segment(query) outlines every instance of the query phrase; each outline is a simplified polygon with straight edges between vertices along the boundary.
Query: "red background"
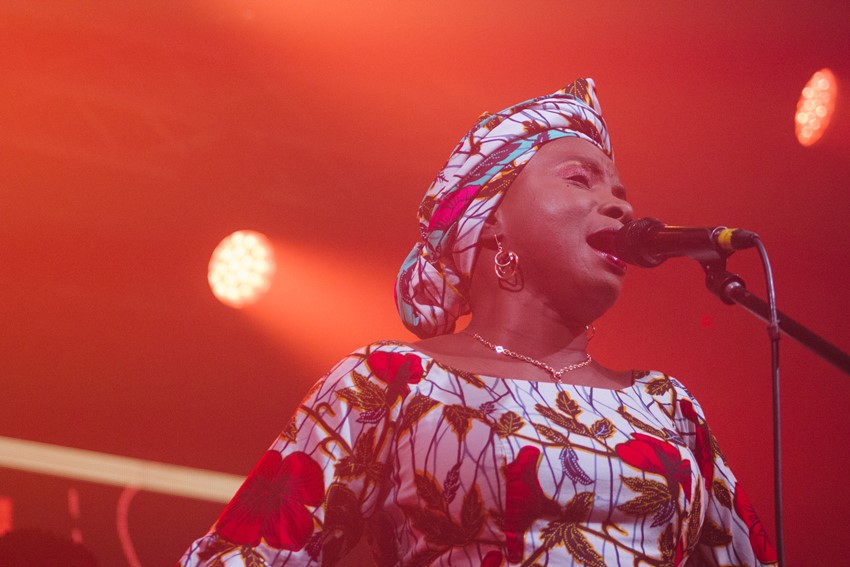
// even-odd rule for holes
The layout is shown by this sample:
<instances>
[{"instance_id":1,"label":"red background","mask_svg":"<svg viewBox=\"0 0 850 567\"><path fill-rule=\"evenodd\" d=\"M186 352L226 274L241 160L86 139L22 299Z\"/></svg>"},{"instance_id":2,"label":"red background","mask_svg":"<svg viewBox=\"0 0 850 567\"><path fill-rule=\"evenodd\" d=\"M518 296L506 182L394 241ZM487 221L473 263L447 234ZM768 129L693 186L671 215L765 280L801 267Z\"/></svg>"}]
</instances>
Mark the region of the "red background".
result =
<instances>
[{"instance_id":1,"label":"red background","mask_svg":"<svg viewBox=\"0 0 850 567\"><path fill-rule=\"evenodd\" d=\"M308 387L345 353L376 338L410 338L396 318L391 291L397 269L417 235L415 211L421 196L456 142L480 114L556 89L580 75L596 78L622 176L639 216L654 216L675 224L744 226L760 233L772 257L781 309L844 349L850 349L846 216L850 173L850 96L840 99L835 127L818 147L802 148L793 137L793 114L800 90L814 70L831 66L850 94L850 4L842 2L780 6L773 2L714 4L671 3L238 1L10 2L0 5L0 357L0 435L245 475L282 427ZM702 403L717 437L772 533L773 525L769 348L764 324L737 308L725 306L704 290L699 266L683 258L651 270L632 270L621 302L599 322L591 352L611 367L660 368L682 379ZM847 565L844 536L850 529L850 497L846 477L850 379L787 338L782 341L785 513L788 565ZM116 489L0 469L0 495L14 499L16 526L37 525L65 534L66 487L80 488L84 540L108 566L123 564L114 538ZM208 257L222 237L243 227L263 231L276 243L281 273L267 299L239 312L216 302L205 283ZM143 565L169 564L214 520L220 505L141 492L130 510L130 530ZM740 252L729 263L763 297L763 282L755 252Z\"/></svg>"}]
</instances>

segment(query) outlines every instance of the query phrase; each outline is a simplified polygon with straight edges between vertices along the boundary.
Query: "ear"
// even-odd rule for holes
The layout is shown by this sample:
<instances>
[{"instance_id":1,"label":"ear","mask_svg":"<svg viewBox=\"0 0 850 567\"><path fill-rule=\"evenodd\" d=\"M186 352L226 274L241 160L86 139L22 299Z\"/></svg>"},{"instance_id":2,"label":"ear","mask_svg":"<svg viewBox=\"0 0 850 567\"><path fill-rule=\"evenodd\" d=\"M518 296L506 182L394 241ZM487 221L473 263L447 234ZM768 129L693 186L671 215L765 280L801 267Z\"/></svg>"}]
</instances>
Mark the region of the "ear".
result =
<instances>
[{"instance_id":1,"label":"ear","mask_svg":"<svg viewBox=\"0 0 850 567\"><path fill-rule=\"evenodd\" d=\"M496 249L495 240L496 236L501 236L503 233L503 228L501 220L501 213L499 208L497 207L485 221L479 237L479 242L486 247Z\"/></svg>"}]
</instances>

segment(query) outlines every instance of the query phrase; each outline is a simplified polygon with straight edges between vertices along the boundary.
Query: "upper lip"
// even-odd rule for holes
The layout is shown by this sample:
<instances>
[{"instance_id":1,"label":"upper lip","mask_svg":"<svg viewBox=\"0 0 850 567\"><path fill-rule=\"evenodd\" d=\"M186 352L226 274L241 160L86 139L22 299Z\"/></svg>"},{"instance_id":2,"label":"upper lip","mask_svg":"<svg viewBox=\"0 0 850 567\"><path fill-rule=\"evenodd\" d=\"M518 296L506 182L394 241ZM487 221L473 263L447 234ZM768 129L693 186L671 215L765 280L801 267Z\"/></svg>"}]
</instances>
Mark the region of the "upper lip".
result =
<instances>
[{"instance_id":1,"label":"upper lip","mask_svg":"<svg viewBox=\"0 0 850 567\"><path fill-rule=\"evenodd\" d=\"M601 252L615 256L617 256L615 243L616 235L621 227L617 226L618 227L607 227L592 233L586 239L588 244L595 249Z\"/></svg>"}]
</instances>

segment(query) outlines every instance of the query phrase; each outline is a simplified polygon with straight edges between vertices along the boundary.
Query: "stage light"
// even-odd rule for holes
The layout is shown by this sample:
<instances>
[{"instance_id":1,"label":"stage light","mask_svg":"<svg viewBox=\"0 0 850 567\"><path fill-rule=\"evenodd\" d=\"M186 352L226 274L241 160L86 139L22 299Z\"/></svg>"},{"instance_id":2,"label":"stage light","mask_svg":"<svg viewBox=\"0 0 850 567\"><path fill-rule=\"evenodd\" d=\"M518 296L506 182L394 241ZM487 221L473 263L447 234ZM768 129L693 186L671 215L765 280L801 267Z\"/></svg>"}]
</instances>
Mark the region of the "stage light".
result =
<instances>
[{"instance_id":1,"label":"stage light","mask_svg":"<svg viewBox=\"0 0 850 567\"><path fill-rule=\"evenodd\" d=\"M120 487L134 487L138 489L222 503L228 502L244 480L242 476L86 450L0 436L0 467ZM0 496L0 528L7 527L12 528L13 503L8 497Z\"/></svg>"},{"instance_id":2,"label":"stage light","mask_svg":"<svg viewBox=\"0 0 850 567\"><path fill-rule=\"evenodd\" d=\"M213 293L223 304L238 308L254 303L269 290L276 267L273 249L268 239L258 232L245 230L235 232L221 241L214 251L209 263L208 280Z\"/></svg>"},{"instance_id":3,"label":"stage light","mask_svg":"<svg viewBox=\"0 0 850 567\"><path fill-rule=\"evenodd\" d=\"M837 84L834 74L828 69L824 68L814 74L803 89L797 105L797 110L795 116L795 133L800 144L804 146L810 146L817 142L824 134L834 113L837 94Z\"/></svg>"}]
</instances>

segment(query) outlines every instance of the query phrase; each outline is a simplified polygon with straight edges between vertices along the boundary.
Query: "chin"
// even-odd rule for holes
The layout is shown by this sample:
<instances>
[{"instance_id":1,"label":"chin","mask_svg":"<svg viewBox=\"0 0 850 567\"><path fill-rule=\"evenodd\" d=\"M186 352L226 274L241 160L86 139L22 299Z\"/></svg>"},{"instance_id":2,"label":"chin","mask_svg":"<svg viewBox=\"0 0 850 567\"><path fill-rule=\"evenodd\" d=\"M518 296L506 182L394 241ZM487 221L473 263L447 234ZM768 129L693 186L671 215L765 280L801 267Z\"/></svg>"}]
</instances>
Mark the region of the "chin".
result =
<instances>
[{"instance_id":1,"label":"chin","mask_svg":"<svg viewBox=\"0 0 850 567\"><path fill-rule=\"evenodd\" d=\"M584 296L585 300L582 303L581 315L582 315L581 321L589 323L598 319L614 306L620 295L622 284L617 285L595 286L587 290Z\"/></svg>"},{"instance_id":2,"label":"chin","mask_svg":"<svg viewBox=\"0 0 850 567\"><path fill-rule=\"evenodd\" d=\"M551 309L559 314L563 319L583 324L587 324L597 319L607 312L618 301L624 282L622 276L604 271L578 273L574 272L559 277L551 277L547 280L548 285L535 290L534 294L548 299L548 303ZM566 285L556 283L556 282L570 282Z\"/></svg>"}]
</instances>

